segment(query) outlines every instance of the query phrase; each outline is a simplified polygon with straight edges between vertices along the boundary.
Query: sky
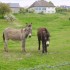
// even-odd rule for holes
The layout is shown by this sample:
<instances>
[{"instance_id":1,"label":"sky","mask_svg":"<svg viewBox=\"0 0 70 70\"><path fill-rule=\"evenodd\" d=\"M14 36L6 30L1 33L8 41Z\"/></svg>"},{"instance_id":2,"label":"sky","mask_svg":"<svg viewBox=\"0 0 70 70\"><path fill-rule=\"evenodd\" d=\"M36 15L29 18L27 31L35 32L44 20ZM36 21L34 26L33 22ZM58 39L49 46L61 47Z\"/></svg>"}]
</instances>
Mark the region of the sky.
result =
<instances>
[{"instance_id":1,"label":"sky","mask_svg":"<svg viewBox=\"0 0 70 70\"><path fill-rule=\"evenodd\" d=\"M39 1L37 0L0 0L0 2L11 3L20 3L18 4L22 7L28 7L29 6L36 1ZM70 0L45 0L49 2L50 1L56 6L65 5L70 6Z\"/></svg>"}]
</instances>

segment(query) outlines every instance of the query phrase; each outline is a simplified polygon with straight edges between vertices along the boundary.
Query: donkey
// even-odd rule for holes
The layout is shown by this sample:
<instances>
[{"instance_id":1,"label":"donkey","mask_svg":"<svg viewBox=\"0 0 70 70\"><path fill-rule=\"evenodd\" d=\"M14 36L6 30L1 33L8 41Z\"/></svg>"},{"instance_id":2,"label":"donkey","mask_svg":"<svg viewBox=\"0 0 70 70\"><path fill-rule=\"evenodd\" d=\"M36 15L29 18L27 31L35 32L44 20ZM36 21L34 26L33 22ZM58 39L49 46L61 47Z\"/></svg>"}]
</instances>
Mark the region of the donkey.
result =
<instances>
[{"instance_id":1,"label":"donkey","mask_svg":"<svg viewBox=\"0 0 70 70\"><path fill-rule=\"evenodd\" d=\"M45 28L39 28L37 32L38 41L39 45L38 50L40 50L40 45L42 40L42 53L47 52L47 47L49 46L50 36L50 35L47 29Z\"/></svg>"},{"instance_id":2,"label":"donkey","mask_svg":"<svg viewBox=\"0 0 70 70\"><path fill-rule=\"evenodd\" d=\"M28 24L26 24L26 27L22 29L18 29L10 28L6 28L3 33L3 37L4 45L4 49L7 53L8 52L7 43L9 39L10 41L10 39L15 41L16 40L23 42L22 43L22 51L25 51L25 43L26 39L29 35L30 38L32 34L32 23Z\"/></svg>"}]
</instances>

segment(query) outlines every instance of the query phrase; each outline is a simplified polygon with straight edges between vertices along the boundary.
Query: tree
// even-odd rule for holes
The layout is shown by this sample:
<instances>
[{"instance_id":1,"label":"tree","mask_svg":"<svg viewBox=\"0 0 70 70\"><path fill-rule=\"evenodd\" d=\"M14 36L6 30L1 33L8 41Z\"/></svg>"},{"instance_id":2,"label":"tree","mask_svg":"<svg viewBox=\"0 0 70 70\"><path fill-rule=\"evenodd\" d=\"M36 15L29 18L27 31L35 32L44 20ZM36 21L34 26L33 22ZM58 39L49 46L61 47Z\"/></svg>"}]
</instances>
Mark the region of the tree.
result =
<instances>
[{"instance_id":1,"label":"tree","mask_svg":"<svg viewBox=\"0 0 70 70\"><path fill-rule=\"evenodd\" d=\"M18 12L25 14L26 13L26 9L24 8L20 8L20 11Z\"/></svg>"},{"instance_id":2,"label":"tree","mask_svg":"<svg viewBox=\"0 0 70 70\"><path fill-rule=\"evenodd\" d=\"M0 3L0 16L1 14L3 18L4 16L4 15L11 12L11 10L9 6L5 3Z\"/></svg>"},{"instance_id":3,"label":"tree","mask_svg":"<svg viewBox=\"0 0 70 70\"><path fill-rule=\"evenodd\" d=\"M56 10L57 13L60 13L67 12L67 9L59 7L57 7Z\"/></svg>"},{"instance_id":4,"label":"tree","mask_svg":"<svg viewBox=\"0 0 70 70\"><path fill-rule=\"evenodd\" d=\"M34 9L22 8L21 7L19 12L23 14L28 13L34 13Z\"/></svg>"},{"instance_id":5,"label":"tree","mask_svg":"<svg viewBox=\"0 0 70 70\"><path fill-rule=\"evenodd\" d=\"M28 13L34 13L36 11L33 9L28 9Z\"/></svg>"},{"instance_id":6,"label":"tree","mask_svg":"<svg viewBox=\"0 0 70 70\"><path fill-rule=\"evenodd\" d=\"M4 17L9 23L13 23L16 19L14 15L10 14L5 15Z\"/></svg>"}]
</instances>

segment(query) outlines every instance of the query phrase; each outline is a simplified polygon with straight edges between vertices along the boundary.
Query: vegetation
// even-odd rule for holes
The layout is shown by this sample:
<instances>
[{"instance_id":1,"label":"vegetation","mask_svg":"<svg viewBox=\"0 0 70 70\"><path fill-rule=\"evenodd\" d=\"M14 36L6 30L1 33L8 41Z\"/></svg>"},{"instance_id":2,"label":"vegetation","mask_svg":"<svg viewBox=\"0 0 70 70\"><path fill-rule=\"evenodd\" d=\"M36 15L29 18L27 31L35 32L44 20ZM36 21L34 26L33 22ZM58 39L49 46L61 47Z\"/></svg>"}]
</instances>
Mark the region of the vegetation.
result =
<instances>
[{"instance_id":1,"label":"vegetation","mask_svg":"<svg viewBox=\"0 0 70 70\"><path fill-rule=\"evenodd\" d=\"M22 25L23 28L25 25L25 23L29 23L31 22L33 23L33 27L32 36L31 38L27 38L26 43L26 53L22 53L21 50L21 43L17 41L15 42L16 41L11 41L11 39L8 43L8 46L9 52L4 52L4 46L3 42L2 37L3 30L7 27L14 27L14 25L10 25L6 20L2 19L0 19L0 70L70 70L70 21L69 19L70 13L60 14L59 13L55 14L47 14L43 15L39 14L30 14L26 13L28 14L23 15L25 14L15 14L16 17L20 25ZM48 48L48 53L45 53L43 55L41 49L39 52L38 49L37 34L37 29L40 27L46 27L49 31L51 35L50 42L50 46ZM17 28L19 28L18 26Z\"/></svg>"},{"instance_id":2,"label":"vegetation","mask_svg":"<svg viewBox=\"0 0 70 70\"><path fill-rule=\"evenodd\" d=\"M23 14L30 13L34 13L34 10L33 9L29 10L28 8L20 8L20 9L19 13Z\"/></svg>"},{"instance_id":3,"label":"vegetation","mask_svg":"<svg viewBox=\"0 0 70 70\"><path fill-rule=\"evenodd\" d=\"M11 12L11 11L10 7L6 4L4 3L0 3L0 14L3 18L4 16L4 15Z\"/></svg>"},{"instance_id":4,"label":"vegetation","mask_svg":"<svg viewBox=\"0 0 70 70\"><path fill-rule=\"evenodd\" d=\"M28 8L28 13L34 13L36 11L34 9L30 9L30 11Z\"/></svg>"},{"instance_id":5,"label":"vegetation","mask_svg":"<svg viewBox=\"0 0 70 70\"><path fill-rule=\"evenodd\" d=\"M57 14L58 13L70 12L70 9L63 8L59 7L57 7L56 10Z\"/></svg>"},{"instance_id":6,"label":"vegetation","mask_svg":"<svg viewBox=\"0 0 70 70\"><path fill-rule=\"evenodd\" d=\"M43 14L44 16L45 13L43 11L37 14L41 14L42 15Z\"/></svg>"},{"instance_id":7,"label":"vegetation","mask_svg":"<svg viewBox=\"0 0 70 70\"><path fill-rule=\"evenodd\" d=\"M10 23L13 23L16 19L14 15L12 14L8 14L3 17Z\"/></svg>"},{"instance_id":8,"label":"vegetation","mask_svg":"<svg viewBox=\"0 0 70 70\"><path fill-rule=\"evenodd\" d=\"M28 9L22 8L20 8L19 14L20 13L24 14L29 11L26 10Z\"/></svg>"}]
</instances>

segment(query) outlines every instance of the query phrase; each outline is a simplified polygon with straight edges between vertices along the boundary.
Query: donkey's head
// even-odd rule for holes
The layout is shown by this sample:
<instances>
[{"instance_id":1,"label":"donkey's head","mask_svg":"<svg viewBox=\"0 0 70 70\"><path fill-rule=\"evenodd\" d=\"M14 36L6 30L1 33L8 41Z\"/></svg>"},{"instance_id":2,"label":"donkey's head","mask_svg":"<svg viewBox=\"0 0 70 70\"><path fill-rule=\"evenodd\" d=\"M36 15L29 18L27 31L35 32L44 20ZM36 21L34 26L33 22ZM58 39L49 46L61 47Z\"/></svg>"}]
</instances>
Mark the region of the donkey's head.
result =
<instances>
[{"instance_id":1,"label":"donkey's head","mask_svg":"<svg viewBox=\"0 0 70 70\"><path fill-rule=\"evenodd\" d=\"M49 42L50 38L48 37L50 37L49 33L45 30L43 32L43 38L47 46L49 46Z\"/></svg>"},{"instance_id":2,"label":"donkey's head","mask_svg":"<svg viewBox=\"0 0 70 70\"><path fill-rule=\"evenodd\" d=\"M32 35L32 23L28 24L27 22L26 24L25 30L26 34L26 38L27 36L31 37Z\"/></svg>"}]
</instances>

